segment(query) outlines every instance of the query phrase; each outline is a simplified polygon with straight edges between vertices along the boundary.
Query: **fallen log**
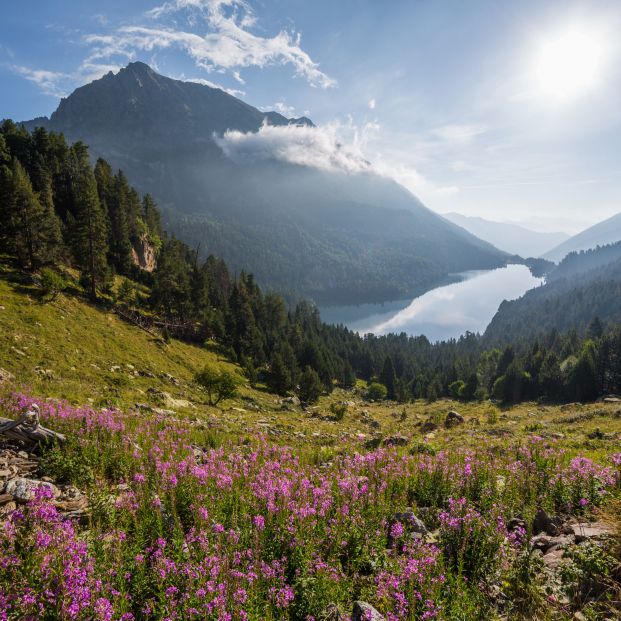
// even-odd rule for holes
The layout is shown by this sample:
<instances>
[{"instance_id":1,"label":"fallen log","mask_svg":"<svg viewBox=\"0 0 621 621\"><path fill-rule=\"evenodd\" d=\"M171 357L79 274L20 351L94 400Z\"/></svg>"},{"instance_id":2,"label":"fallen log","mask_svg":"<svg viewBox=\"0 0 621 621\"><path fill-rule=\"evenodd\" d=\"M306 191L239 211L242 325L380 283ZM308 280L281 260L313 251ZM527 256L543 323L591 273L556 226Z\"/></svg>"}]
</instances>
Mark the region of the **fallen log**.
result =
<instances>
[{"instance_id":1,"label":"fallen log","mask_svg":"<svg viewBox=\"0 0 621 621\"><path fill-rule=\"evenodd\" d=\"M54 431L40 425L39 414L39 407L34 403L30 408L23 411L19 418L15 420L0 417L0 434L10 439L22 441L28 443L48 443L53 441L64 442L66 437L62 434Z\"/></svg>"}]
</instances>

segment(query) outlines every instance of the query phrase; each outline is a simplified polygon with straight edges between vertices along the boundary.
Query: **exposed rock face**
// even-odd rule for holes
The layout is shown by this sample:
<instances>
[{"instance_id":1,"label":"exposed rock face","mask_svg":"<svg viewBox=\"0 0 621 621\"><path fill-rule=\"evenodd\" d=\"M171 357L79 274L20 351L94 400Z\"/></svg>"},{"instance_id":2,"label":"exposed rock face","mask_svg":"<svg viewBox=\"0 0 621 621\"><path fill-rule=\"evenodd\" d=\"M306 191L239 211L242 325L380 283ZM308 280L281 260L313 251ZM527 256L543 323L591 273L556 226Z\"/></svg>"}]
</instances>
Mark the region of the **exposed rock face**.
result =
<instances>
[{"instance_id":1,"label":"exposed rock face","mask_svg":"<svg viewBox=\"0 0 621 621\"><path fill-rule=\"evenodd\" d=\"M144 235L132 243L132 259L135 265L148 272L154 272L156 265L156 259L155 248L150 243L145 235Z\"/></svg>"}]
</instances>

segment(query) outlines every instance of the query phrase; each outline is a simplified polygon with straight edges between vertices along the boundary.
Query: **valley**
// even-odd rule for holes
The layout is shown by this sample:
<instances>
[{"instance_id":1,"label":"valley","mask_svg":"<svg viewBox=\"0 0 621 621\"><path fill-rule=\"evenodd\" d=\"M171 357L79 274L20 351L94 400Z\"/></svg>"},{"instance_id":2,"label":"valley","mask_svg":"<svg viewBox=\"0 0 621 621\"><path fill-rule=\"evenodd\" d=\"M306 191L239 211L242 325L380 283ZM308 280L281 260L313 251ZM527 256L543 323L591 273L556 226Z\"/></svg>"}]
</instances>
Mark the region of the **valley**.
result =
<instances>
[{"instance_id":1,"label":"valley","mask_svg":"<svg viewBox=\"0 0 621 621\"><path fill-rule=\"evenodd\" d=\"M621 137L621 13L613 0L567 3L551 0L444 2L193 0L79 3L7 2L0 26L0 621L613 621L621 619L621 226L618 147Z\"/></svg>"}]
</instances>

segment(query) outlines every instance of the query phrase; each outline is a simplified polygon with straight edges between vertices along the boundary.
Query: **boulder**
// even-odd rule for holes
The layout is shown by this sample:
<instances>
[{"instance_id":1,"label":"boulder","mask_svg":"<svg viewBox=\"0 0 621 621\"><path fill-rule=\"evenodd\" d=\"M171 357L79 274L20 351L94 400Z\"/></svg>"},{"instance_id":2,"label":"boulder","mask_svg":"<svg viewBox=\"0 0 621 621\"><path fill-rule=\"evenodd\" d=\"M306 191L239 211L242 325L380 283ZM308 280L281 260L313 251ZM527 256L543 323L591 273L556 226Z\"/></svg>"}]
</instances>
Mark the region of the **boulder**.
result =
<instances>
[{"instance_id":1,"label":"boulder","mask_svg":"<svg viewBox=\"0 0 621 621\"><path fill-rule=\"evenodd\" d=\"M384 439L383 444L386 446L405 446L409 443L409 439L405 436L399 435L394 435Z\"/></svg>"},{"instance_id":2,"label":"boulder","mask_svg":"<svg viewBox=\"0 0 621 621\"><path fill-rule=\"evenodd\" d=\"M465 421L464 417L456 411L449 411L446 417L445 422L445 427L450 427L458 425L463 424Z\"/></svg>"},{"instance_id":3,"label":"boulder","mask_svg":"<svg viewBox=\"0 0 621 621\"><path fill-rule=\"evenodd\" d=\"M386 621L384 616L379 613L373 606L363 601L356 601L353 606L352 621Z\"/></svg>"},{"instance_id":4,"label":"boulder","mask_svg":"<svg viewBox=\"0 0 621 621\"><path fill-rule=\"evenodd\" d=\"M11 495L16 501L23 502L27 502L35 498L37 489L41 487L47 488L52 494L54 498L60 496L60 490L51 483L30 479L20 477L20 478L11 479L6 484L4 492Z\"/></svg>"},{"instance_id":5,"label":"boulder","mask_svg":"<svg viewBox=\"0 0 621 621\"><path fill-rule=\"evenodd\" d=\"M394 517L394 521L397 521L403 524L407 528L409 532L416 533L423 535L429 533L424 523L424 522L409 508L404 511L395 513Z\"/></svg>"},{"instance_id":6,"label":"boulder","mask_svg":"<svg viewBox=\"0 0 621 621\"><path fill-rule=\"evenodd\" d=\"M589 539L598 539L609 536L613 536L616 534L614 528L603 522L593 522L591 523L578 523L572 525L573 532L577 543L580 543Z\"/></svg>"},{"instance_id":7,"label":"boulder","mask_svg":"<svg viewBox=\"0 0 621 621\"><path fill-rule=\"evenodd\" d=\"M438 425L430 419L421 424L421 432L426 433L434 431L438 429Z\"/></svg>"}]
</instances>

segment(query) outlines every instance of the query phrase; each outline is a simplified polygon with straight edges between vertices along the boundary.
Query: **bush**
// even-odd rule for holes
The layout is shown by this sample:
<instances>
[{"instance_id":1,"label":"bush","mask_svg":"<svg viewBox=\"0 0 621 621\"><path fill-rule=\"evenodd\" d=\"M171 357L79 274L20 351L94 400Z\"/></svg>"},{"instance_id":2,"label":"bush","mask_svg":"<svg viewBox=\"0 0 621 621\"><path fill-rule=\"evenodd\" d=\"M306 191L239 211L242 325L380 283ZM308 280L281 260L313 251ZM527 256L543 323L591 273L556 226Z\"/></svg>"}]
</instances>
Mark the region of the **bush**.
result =
<instances>
[{"instance_id":1,"label":"bush","mask_svg":"<svg viewBox=\"0 0 621 621\"><path fill-rule=\"evenodd\" d=\"M210 367L206 366L203 370L195 375L195 382L205 389L208 396L209 404L213 406L217 405L222 400L234 397L236 394L239 381L237 377L228 371L224 370L215 370Z\"/></svg>"},{"instance_id":2,"label":"bush","mask_svg":"<svg viewBox=\"0 0 621 621\"><path fill-rule=\"evenodd\" d=\"M54 299L68 287L68 283L63 276L63 275L50 268L42 268L40 276L40 284L45 295L50 296L52 300Z\"/></svg>"},{"instance_id":3,"label":"bush","mask_svg":"<svg viewBox=\"0 0 621 621\"><path fill-rule=\"evenodd\" d=\"M366 395L366 399L376 401L385 399L387 396L387 390L385 386L377 382L372 382L368 387Z\"/></svg>"},{"instance_id":4,"label":"bush","mask_svg":"<svg viewBox=\"0 0 621 621\"><path fill-rule=\"evenodd\" d=\"M316 403L324 388L320 378L316 371L310 367L308 365L300 377L298 393L301 400L307 403Z\"/></svg>"},{"instance_id":5,"label":"bush","mask_svg":"<svg viewBox=\"0 0 621 621\"><path fill-rule=\"evenodd\" d=\"M347 405L343 404L338 404L334 403L330 405L330 410L334 416L335 421L341 421L344 417L347 412Z\"/></svg>"}]
</instances>

